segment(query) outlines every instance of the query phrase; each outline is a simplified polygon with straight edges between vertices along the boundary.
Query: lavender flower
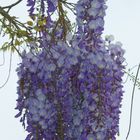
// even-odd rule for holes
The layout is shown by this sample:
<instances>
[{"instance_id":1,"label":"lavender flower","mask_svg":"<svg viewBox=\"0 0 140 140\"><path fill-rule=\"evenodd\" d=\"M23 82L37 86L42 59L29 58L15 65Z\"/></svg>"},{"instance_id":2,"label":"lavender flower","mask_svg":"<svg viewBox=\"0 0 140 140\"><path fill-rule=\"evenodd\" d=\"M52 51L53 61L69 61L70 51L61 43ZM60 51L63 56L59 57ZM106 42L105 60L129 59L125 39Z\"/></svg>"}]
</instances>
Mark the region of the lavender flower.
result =
<instances>
[{"instance_id":1,"label":"lavender flower","mask_svg":"<svg viewBox=\"0 0 140 140\"><path fill-rule=\"evenodd\" d=\"M104 41L101 36L104 24L103 16L104 18L106 8L104 0L79 0L76 7L77 13L77 21L79 29L69 45L61 39L61 27L58 27L56 36L55 37L55 43L51 43L51 36L45 34L40 42L40 51L35 54L24 52L23 55L22 61L17 69L17 73L19 77L17 92L18 96L16 109L19 111L16 117L20 117L20 120L29 134L27 135L26 140L36 139L43 140L68 140L72 139L79 140L116 140L116 134L119 133L119 117L121 104L123 93L122 77L124 73L123 70L125 68L123 64L124 60L124 51L119 43L112 44L113 38L107 37ZM49 0L47 5L51 7L47 12L53 12L57 5L57 1L53 1ZM33 1L29 1L29 5L32 5ZM54 22L50 29L53 29Z\"/></svg>"},{"instance_id":2,"label":"lavender flower","mask_svg":"<svg viewBox=\"0 0 140 140\"><path fill-rule=\"evenodd\" d=\"M27 116L27 131L32 133L32 137L36 137L35 134L40 136L40 138L46 138L51 139L56 138L73 139L90 139L94 138L103 140L106 139L113 139L115 140L115 136L118 131L119 116L120 112L119 109L121 106L122 95L123 91L121 82L122 80L124 65L116 58L123 57L124 52L117 44L118 48L100 49L102 48L97 49L93 52L86 52L79 48L74 47L68 47L64 42L63 47L59 47L58 45L54 46L49 50L48 48L49 53L53 55L49 56L47 52L47 48L44 49L35 56L29 53L25 54L22 62L17 70L19 76L19 82L18 93L19 97L17 101L18 101L17 108L20 112L17 116L18 117L23 114L21 112L25 112L23 116ZM38 127L39 131L36 130ZM23 80L25 82L20 82ZM58 60L56 57L57 54ZM32 69L33 66L34 72ZM60 42L57 44L61 44Z\"/></svg>"},{"instance_id":3,"label":"lavender flower","mask_svg":"<svg viewBox=\"0 0 140 140\"><path fill-rule=\"evenodd\" d=\"M104 28L103 25L104 27L104 19L103 19L105 15L105 11L107 7L106 8L105 1L103 0L102 1L96 0L90 0L92 1L87 0L85 1L79 0L76 7L77 17L77 23L80 29L81 27L81 30L83 26L84 31L83 29L84 34L86 32L90 32L90 31L97 35L101 35L102 32Z\"/></svg>"},{"instance_id":4,"label":"lavender flower","mask_svg":"<svg viewBox=\"0 0 140 140\"><path fill-rule=\"evenodd\" d=\"M28 11L30 16L32 16L34 13L36 0L27 0L27 6L31 7L30 8Z\"/></svg>"}]
</instances>

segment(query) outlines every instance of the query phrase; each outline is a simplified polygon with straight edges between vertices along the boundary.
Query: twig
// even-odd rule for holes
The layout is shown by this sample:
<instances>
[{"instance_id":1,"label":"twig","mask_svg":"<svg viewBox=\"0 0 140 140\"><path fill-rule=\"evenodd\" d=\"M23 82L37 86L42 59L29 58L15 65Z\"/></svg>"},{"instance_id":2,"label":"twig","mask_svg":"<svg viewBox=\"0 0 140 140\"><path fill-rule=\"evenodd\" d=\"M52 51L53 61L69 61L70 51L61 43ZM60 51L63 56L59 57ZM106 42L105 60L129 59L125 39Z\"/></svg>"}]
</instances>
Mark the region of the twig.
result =
<instances>
[{"instance_id":1,"label":"twig","mask_svg":"<svg viewBox=\"0 0 140 140\"><path fill-rule=\"evenodd\" d=\"M18 1L8 6L5 6L1 8L3 9L8 9L8 11L13 7L20 3L22 0L18 0Z\"/></svg>"},{"instance_id":2,"label":"twig","mask_svg":"<svg viewBox=\"0 0 140 140\"><path fill-rule=\"evenodd\" d=\"M11 50L10 58L10 62L9 67L8 76L4 84L0 86L0 89L2 89L7 83L10 77L11 70L12 64L12 52Z\"/></svg>"},{"instance_id":3,"label":"twig","mask_svg":"<svg viewBox=\"0 0 140 140\"><path fill-rule=\"evenodd\" d=\"M128 132L126 138L126 140L128 139L130 133L132 120L132 115L133 107L133 103L135 90L137 80L140 68L140 63L139 65L137 71L135 80L132 93L131 104L130 115L130 119Z\"/></svg>"},{"instance_id":4,"label":"twig","mask_svg":"<svg viewBox=\"0 0 140 140\"><path fill-rule=\"evenodd\" d=\"M3 66L5 63L5 55L3 50L3 61L1 65L0 63L0 66Z\"/></svg>"},{"instance_id":5,"label":"twig","mask_svg":"<svg viewBox=\"0 0 140 140\"><path fill-rule=\"evenodd\" d=\"M21 58L23 57L19 50L14 46L12 46L16 51Z\"/></svg>"},{"instance_id":6,"label":"twig","mask_svg":"<svg viewBox=\"0 0 140 140\"><path fill-rule=\"evenodd\" d=\"M0 13L4 18L8 19L8 21L14 25L17 29L20 29L18 25L17 25L15 21L8 13L9 12L6 12L1 6L0 9Z\"/></svg>"},{"instance_id":7,"label":"twig","mask_svg":"<svg viewBox=\"0 0 140 140\"><path fill-rule=\"evenodd\" d=\"M138 66L139 65L137 65L133 66L133 67L128 69L128 72L124 70L124 74L125 72L127 76L125 81L122 83L125 84L130 76L132 79L133 77L130 73L130 71L134 69L134 68Z\"/></svg>"}]
</instances>

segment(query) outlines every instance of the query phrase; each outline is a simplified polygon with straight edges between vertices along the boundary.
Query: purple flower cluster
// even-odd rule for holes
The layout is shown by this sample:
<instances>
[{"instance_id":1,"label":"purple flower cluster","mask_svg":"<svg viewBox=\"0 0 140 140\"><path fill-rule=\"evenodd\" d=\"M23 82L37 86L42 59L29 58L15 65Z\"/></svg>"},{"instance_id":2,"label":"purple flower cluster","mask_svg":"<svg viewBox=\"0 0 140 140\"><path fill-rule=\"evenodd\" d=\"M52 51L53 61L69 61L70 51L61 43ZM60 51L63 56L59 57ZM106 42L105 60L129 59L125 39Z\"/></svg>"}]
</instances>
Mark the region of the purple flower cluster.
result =
<instances>
[{"instance_id":1,"label":"purple flower cluster","mask_svg":"<svg viewBox=\"0 0 140 140\"><path fill-rule=\"evenodd\" d=\"M47 0L48 6L48 10L46 11L50 12L54 12L56 9L58 4L58 0Z\"/></svg>"},{"instance_id":2,"label":"purple flower cluster","mask_svg":"<svg viewBox=\"0 0 140 140\"><path fill-rule=\"evenodd\" d=\"M18 96L19 94L17 109L21 112L16 116L19 117L23 112L23 117L21 117L21 121L25 122L24 116L27 120L27 130L29 133L26 140L37 137L41 139L45 138L47 140L56 139L67 140L72 139L83 140L98 139L102 140L109 139L115 140L115 136L118 131L119 117L122 95L123 91L122 86L123 67L122 63L124 52L118 44L109 44L107 49L103 46L93 52L89 52L76 46L69 47L65 42L58 41L57 45L50 48L43 46L42 51L35 55L31 53L25 53L22 62L17 70L19 78Z\"/></svg>"},{"instance_id":3,"label":"purple flower cluster","mask_svg":"<svg viewBox=\"0 0 140 140\"><path fill-rule=\"evenodd\" d=\"M58 30L55 39L56 43L52 43L51 36L47 35L40 41L40 50L36 53L28 52L23 52L22 57L23 55L22 61L17 69L17 73L19 78L17 92L18 96L16 109L20 112L15 116L21 118L20 120L28 133L29 133L25 140L111 140L116 140L116 134L119 133L119 118L121 103L123 92L122 80L124 65L123 66L124 58L124 51L121 47L121 43L112 43L113 37L107 35L104 41L100 36L102 32L104 23L103 18L104 17L106 8L104 0L79 0L76 7L77 15L78 31L70 42L69 44L61 39L62 29ZM49 5L54 4L56 1L49 0ZM50 7L54 10L56 8Z\"/></svg>"},{"instance_id":4,"label":"purple flower cluster","mask_svg":"<svg viewBox=\"0 0 140 140\"><path fill-rule=\"evenodd\" d=\"M48 14L55 11L57 9L58 1L59 0L38 0L40 1L32 0L27 0L27 6L30 7L28 11L30 16L32 17L34 14L35 10L38 10L36 9L40 10L41 14L44 15L45 13L49 13ZM46 9L47 7L47 11Z\"/></svg>"},{"instance_id":5,"label":"purple flower cluster","mask_svg":"<svg viewBox=\"0 0 140 140\"><path fill-rule=\"evenodd\" d=\"M35 8L36 0L27 0L27 6L31 7L30 8L28 11L30 16L32 16L34 13Z\"/></svg>"},{"instance_id":6,"label":"purple flower cluster","mask_svg":"<svg viewBox=\"0 0 140 140\"><path fill-rule=\"evenodd\" d=\"M79 0L75 8L76 10L76 19L78 28L77 32L75 36L75 44L77 44L80 48L84 48L89 51L95 51L95 49L99 48L104 41L103 40L101 36L104 29L104 21L105 11L107 8L106 3L105 5L105 0Z\"/></svg>"},{"instance_id":7,"label":"purple flower cluster","mask_svg":"<svg viewBox=\"0 0 140 140\"><path fill-rule=\"evenodd\" d=\"M107 8L107 6L105 4L105 0L79 0L76 7L77 19L77 23L80 31L85 33L86 32L94 34L96 36L101 35L102 32L104 28L103 25L104 27L104 21L105 11Z\"/></svg>"}]
</instances>

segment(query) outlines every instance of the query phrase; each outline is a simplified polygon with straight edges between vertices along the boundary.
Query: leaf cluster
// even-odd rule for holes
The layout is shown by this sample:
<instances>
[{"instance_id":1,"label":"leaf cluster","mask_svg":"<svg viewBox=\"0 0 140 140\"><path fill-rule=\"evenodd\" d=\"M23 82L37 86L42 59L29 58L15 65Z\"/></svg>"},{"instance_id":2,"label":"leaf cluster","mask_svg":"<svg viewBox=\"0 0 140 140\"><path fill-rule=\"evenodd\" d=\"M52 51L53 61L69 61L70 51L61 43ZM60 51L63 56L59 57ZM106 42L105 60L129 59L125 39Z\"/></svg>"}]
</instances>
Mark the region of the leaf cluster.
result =
<instances>
[{"instance_id":1,"label":"leaf cluster","mask_svg":"<svg viewBox=\"0 0 140 140\"><path fill-rule=\"evenodd\" d=\"M19 55L20 54L19 49L18 47L22 45L24 44L22 43L29 43L34 40L35 40L35 36L34 38L30 25L31 26L32 23L28 21L27 23L23 23L19 21L18 22L18 18L14 16L8 15L10 14L1 7L0 8L0 16L1 14L0 23L0 33L3 37L6 36L8 37L8 41L7 41L4 43L3 44L0 48L0 50L5 51L10 50L14 52L15 51L17 51Z\"/></svg>"}]
</instances>

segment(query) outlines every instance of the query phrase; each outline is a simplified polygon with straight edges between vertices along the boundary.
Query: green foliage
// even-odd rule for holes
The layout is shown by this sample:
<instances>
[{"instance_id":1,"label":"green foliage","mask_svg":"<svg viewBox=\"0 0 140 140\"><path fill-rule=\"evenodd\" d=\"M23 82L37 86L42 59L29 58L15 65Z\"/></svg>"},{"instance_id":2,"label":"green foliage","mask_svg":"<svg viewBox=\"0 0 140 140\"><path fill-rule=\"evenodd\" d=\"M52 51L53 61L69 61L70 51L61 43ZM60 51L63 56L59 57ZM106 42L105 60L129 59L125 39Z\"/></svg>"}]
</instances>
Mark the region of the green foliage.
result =
<instances>
[{"instance_id":1,"label":"green foliage","mask_svg":"<svg viewBox=\"0 0 140 140\"><path fill-rule=\"evenodd\" d=\"M34 35L32 31L32 30L31 26L32 28L33 22L31 21L27 21L27 23L23 23L17 20L17 17L13 16L10 16L8 12L6 11L1 7L0 8L0 16L1 14L0 23L1 35L4 36L8 37L8 41L4 43L3 44L0 48L0 50L4 51L8 51L10 50L14 52L15 51L17 51L19 55L20 54L19 50L19 46L21 46L25 44L26 42L27 44L33 41L35 41L36 38L32 35Z\"/></svg>"}]
</instances>

